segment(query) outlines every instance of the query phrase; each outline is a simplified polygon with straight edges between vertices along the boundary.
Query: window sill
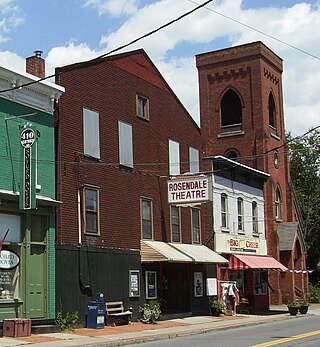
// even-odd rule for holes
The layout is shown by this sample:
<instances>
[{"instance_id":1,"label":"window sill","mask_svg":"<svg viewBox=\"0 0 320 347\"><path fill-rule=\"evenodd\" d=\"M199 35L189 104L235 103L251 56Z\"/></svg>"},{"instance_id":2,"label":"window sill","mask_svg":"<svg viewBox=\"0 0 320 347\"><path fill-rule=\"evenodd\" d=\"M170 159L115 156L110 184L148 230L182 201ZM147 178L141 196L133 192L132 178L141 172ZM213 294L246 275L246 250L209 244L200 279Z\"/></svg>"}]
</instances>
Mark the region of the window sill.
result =
<instances>
[{"instance_id":1,"label":"window sill","mask_svg":"<svg viewBox=\"0 0 320 347\"><path fill-rule=\"evenodd\" d=\"M23 304L23 300L22 300L18 298L8 299L4 299L0 298L0 305L3 304Z\"/></svg>"},{"instance_id":2,"label":"window sill","mask_svg":"<svg viewBox=\"0 0 320 347\"><path fill-rule=\"evenodd\" d=\"M100 233L86 232L84 232L85 235L92 236L100 237Z\"/></svg>"},{"instance_id":3,"label":"window sill","mask_svg":"<svg viewBox=\"0 0 320 347\"><path fill-rule=\"evenodd\" d=\"M228 228L221 227L221 231L225 233L230 233L230 229Z\"/></svg>"},{"instance_id":4,"label":"window sill","mask_svg":"<svg viewBox=\"0 0 320 347\"><path fill-rule=\"evenodd\" d=\"M275 138L276 140L280 141L280 136L279 136L274 132L272 128L270 128L270 133L271 137Z\"/></svg>"},{"instance_id":5,"label":"window sill","mask_svg":"<svg viewBox=\"0 0 320 347\"><path fill-rule=\"evenodd\" d=\"M95 157L88 154L83 154L83 157L87 159L93 160L99 162L101 161L100 158Z\"/></svg>"},{"instance_id":6,"label":"window sill","mask_svg":"<svg viewBox=\"0 0 320 347\"><path fill-rule=\"evenodd\" d=\"M149 117L145 117L137 114L136 116L138 116L136 117L147 122L150 122L150 118Z\"/></svg>"},{"instance_id":7,"label":"window sill","mask_svg":"<svg viewBox=\"0 0 320 347\"><path fill-rule=\"evenodd\" d=\"M252 235L254 237L259 238L260 234L256 232L253 232Z\"/></svg>"},{"instance_id":8,"label":"window sill","mask_svg":"<svg viewBox=\"0 0 320 347\"><path fill-rule=\"evenodd\" d=\"M241 235L245 235L247 233L245 231L239 230L238 229L237 234Z\"/></svg>"},{"instance_id":9,"label":"window sill","mask_svg":"<svg viewBox=\"0 0 320 347\"><path fill-rule=\"evenodd\" d=\"M228 137L233 136L237 136L244 135L244 131L242 130L235 130L237 131L223 132L219 134L218 133L218 138Z\"/></svg>"}]
</instances>

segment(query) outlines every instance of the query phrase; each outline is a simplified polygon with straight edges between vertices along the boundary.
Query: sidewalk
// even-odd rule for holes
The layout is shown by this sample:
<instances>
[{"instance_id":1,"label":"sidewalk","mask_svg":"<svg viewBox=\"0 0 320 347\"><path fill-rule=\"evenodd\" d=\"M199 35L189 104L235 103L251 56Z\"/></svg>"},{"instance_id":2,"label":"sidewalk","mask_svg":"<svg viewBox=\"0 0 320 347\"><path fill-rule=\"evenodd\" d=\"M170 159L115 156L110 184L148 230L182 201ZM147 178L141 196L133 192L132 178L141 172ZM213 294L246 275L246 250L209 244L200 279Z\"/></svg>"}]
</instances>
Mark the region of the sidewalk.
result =
<instances>
[{"instance_id":1,"label":"sidewalk","mask_svg":"<svg viewBox=\"0 0 320 347\"><path fill-rule=\"evenodd\" d=\"M269 313L258 315L250 315L238 314L234 316L213 317L209 316L198 316L172 320L160 321L156 325L151 325L138 322L134 322L130 325L113 327L107 327L104 329L89 329L85 328L77 329L71 333L61 333L34 335L29 337L13 338L4 337L0 338L0 347L20 346L29 345L36 347L54 347L59 346L64 347L87 346L120 346L181 336L199 334L215 330L225 330L240 326L261 324L272 321L298 318L289 315L286 306L272 306ZM320 315L320 304L312 304L309 308L308 315Z\"/></svg>"}]
</instances>

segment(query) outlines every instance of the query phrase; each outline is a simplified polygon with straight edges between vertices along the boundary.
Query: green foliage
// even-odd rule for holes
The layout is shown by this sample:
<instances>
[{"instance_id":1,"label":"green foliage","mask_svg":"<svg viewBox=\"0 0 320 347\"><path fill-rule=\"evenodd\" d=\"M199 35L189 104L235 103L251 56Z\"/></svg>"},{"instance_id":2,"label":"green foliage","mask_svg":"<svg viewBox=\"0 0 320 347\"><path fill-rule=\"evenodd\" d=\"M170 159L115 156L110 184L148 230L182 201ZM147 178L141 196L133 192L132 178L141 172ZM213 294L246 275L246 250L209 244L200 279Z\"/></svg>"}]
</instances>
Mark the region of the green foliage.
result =
<instances>
[{"instance_id":1,"label":"green foliage","mask_svg":"<svg viewBox=\"0 0 320 347\"><path fill-rule=\"evenodd\" d=\"M140 307L140 311L142 312L142 316L141 321L145 323L151 324L155 324L156 322L160 317L161 313L160 303L156 300L152 300L147 303L142 306L144 307Z\"/></svg>"},{"instance_id":2,"label":"green foliage","mask_svg":"<svg viewBox=\"0 0 320 347\"><path fill-rule=\"evenodd\" d=\"M210 303L210 306L216 310L219 311L223 311L226 307L226 306L223 300L221 299L212 299Z\"/></svg>"},{"instance_id":3,"label":"green foliage","mask_svg":"<svg viewBox=\"0 0 320 347\"><path fill-rule=\"evenodd\" d=\"M320 260L320 130L315 130L302 137L293 138L290 133L287 135L289 151L291 177L295 192L300 208L303 220L305 225L304 229L304 233L308 254L307 262L309 268L315 268Z\"/></svg>"},{"instance_id":4,"label":"green foliage","mask_svg":"<svg viewBox=\"0 0 320 347\"><path fill-rule=\"evenodd\" d=\"M300 298L298 299L299 307L304 306L309 306L309 301L306 299Z\"/></svg>"},{"instance_id":5,"label":"green foliage","mask_svg":"<svg viewBox=\"0 0 320 347\"><path fill-rule=\"evenodd\" d=\"M73 313L67 312L65 317L63 317L62 306L60 302L60 307L58 312L57 313L56 321L55 322L59 327L60 331L69 331L74 329L78 321L79 316L77 311Z\"/></svg>"},{"instance_id":6,"label":"green foliage","mask_svg":"<svg viewBox=\"0 0 320 347\"><path fill-rule=\"evenodd\" d=\"M298 301L294 301L288 300L286 303L287 307L298 307L300 306Z\"/></svg>"},{"instance_id":7,"label":"green foliage","mask_svg":"<svg viewBox=\"0 0 320 347\"><path fill-rule=\"evenodd\" d=\"M313 286L310 282L309 287L309 297L310 295L309 301L312 303L320 303L320 286L318 284L314 285Z\"/></svg>"}]
</instances>

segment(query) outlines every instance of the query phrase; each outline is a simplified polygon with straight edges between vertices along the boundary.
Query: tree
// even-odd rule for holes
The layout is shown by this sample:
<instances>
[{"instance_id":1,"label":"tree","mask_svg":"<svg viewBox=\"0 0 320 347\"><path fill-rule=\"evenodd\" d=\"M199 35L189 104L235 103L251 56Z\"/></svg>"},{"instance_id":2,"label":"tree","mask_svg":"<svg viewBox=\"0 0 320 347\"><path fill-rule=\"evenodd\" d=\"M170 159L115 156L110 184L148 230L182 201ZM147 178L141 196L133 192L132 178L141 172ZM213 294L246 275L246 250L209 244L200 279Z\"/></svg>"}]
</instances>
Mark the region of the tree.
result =
<instances>
[{"instance_id":1,"label":"tree","mask_svg":"<svg viewBox=\"0 0 320 347\"><path fill-rule=\"evenodd\" d=\"M307 262L308 267L314 269L320 261L320 131L316 127L314 130L310 129L304 136L293 138L290 133L287 135L289 150L290 166L291 178L304 222L305 229L304 234L307 249L308 253Z\"/></svg>"}]
</instances>

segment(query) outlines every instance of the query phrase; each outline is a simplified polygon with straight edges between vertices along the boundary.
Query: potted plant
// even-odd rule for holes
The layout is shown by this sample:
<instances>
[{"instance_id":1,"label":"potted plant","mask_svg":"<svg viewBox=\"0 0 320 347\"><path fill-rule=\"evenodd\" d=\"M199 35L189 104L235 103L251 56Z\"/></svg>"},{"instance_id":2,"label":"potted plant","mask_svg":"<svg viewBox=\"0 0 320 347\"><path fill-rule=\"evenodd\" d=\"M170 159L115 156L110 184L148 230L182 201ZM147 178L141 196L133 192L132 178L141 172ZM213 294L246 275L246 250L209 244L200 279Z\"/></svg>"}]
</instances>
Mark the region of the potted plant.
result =
<instances>
[{"instance_id":1,"label":"potted plant","mask_svg":"<svg viewBox=\"0 0 320 347\"><path fill-rule=\"evenodd\" d=\"M158 320L159 319L161 314L160 303L156 300L152 300L147 303L142 306L144 307L140 307L140 312L142 313L142 317L140 320L145 323L150 324L156 324L156 320Z\"/></svg>"},{"instance_id":2,"label":"potted plant","mask_svg":"<svg viewBox=\"0 0 320 347\"><path fill-rule=\"evenodd\" d=\"M288 310L291 316L292 315L297 315L297 314L299 310L299 303L298 301L294 301L288 300L287 303Z\"/></svg>"},{"instance_id":3,"label":"potted plant","mask_svg":"<svg viewBox=\"0 0 320 347\"><path fill-rule=\"evenodd\" d=\"M225 310L226 306L223 300L218 298L213 298L210 303L210 307L211 315L216 316L220 316L223 312L224 314Z\"/></svg>"},{"instance_id":4,"label":"potted plant","mask_svg":"<svg viewBox=\"0 0 320 347\"><path fill-rule=\"evenodd\" d=\"M300 300L299 298L299 312L302 314L306 314L308 311L309 303L310 302L306 299L301 298Z\"/></svg>"}]
</instances>

